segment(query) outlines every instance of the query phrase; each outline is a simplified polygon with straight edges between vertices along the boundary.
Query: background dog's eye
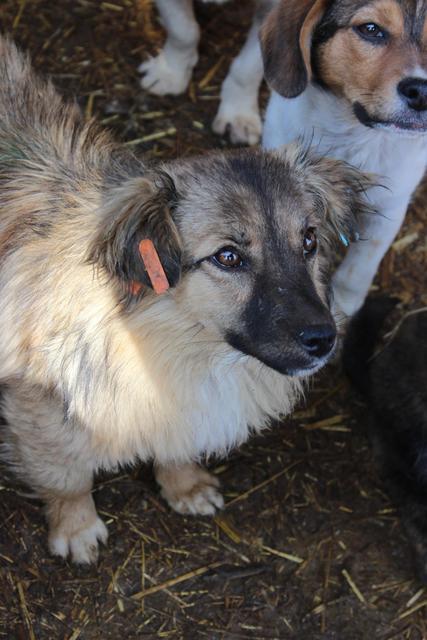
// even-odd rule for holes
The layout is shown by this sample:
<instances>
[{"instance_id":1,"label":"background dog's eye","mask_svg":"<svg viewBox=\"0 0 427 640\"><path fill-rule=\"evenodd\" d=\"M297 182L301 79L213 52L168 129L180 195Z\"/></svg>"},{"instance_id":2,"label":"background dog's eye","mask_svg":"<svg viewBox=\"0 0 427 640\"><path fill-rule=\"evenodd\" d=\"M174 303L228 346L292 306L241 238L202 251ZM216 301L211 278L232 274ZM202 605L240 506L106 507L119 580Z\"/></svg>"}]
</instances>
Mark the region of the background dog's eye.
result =
<instances>
[{"instance_id":1,"label":"background dog's eye","mask_svg":"<svg viewBox=\"0 0 427 640\"><path fill-rule=\"evenodd\" d=\"M303 242L303 250L305 256L312 254L316 251L318 242L316 234L314 228L308 228L304 235Z\"/></svg>"},{"instance_id":2,"label":"background dog's eye","mask_svg":"<svg viewBox=\"0 0 427 640\"><path fill-rule=\"evenodd\" d=\"M376 42L384 42L387 36L387 32L380 27L374 23L366 23L356 27L356 31L364 38Z\"/></svg>"},{"instance_id":3,"label":"background dog's eye","mask_svg":"<svg viewBox=\"0 0 427 640\"><path fill-rule=\"evenodd\" d=\"M216 253L212 258L213 262L218 265L222 267L229 268L238 268L243 266L243 260L241 256L234 249L230 247L225 247Z\"/></svg>"}]
</instances>

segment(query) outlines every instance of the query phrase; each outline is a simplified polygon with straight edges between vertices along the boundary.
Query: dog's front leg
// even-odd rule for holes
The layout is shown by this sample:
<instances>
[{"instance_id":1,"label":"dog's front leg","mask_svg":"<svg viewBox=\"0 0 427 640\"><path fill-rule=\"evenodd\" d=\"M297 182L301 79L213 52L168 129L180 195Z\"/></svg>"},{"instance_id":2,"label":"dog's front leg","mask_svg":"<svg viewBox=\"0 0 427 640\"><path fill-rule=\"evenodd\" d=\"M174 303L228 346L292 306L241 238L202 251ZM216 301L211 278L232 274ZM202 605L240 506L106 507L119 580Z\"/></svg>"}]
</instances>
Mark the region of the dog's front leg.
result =
<instances>
[{"instance_id":1,"label":"dog's front leg","mask_svg":"<svg viewBox=\"0 0 427 640\"><path fill-rule=\"evenodd\" d=\"M12 465L15 471L46 504L49 529L49 546L51 553L66 558L69 554L75 563L94 563L98 556L98 541L105 543L108 536L106 527L97 514L91 493L95 460L88 433L78 425L68 420L66 407L39 388L18 386L4 391L3 402L3 411L6 422L4 429L4 445L5 457Z\"/></svg>"},{"instance_id":2,"label":"dog's front leg","mask_svg":"<svg viewBox=\"0 0 427 640\"><path fill-rule=\"evenodd\" d=\"M81 564L96 562L98 555L98 541L106 543L108 536L106 526L98 516L89 487L86 492L76 495L66 494L48 494L44 496L47 507L46 511L49 527L49 546L51 553L65 558L70 554L74 562Z\"/></svg>"},{"instance_id":3,"label":"dog's front leg","mask_svg":"<svg viewBox=\"0 0 427 640\"><path fill-rule=\"evenodd\" d=\"M337 312L341 312L350 318L361 307L372 283L382 259L398 233L405 217L407 206L406 200L402 207L392 209L391 211L384 207L379 208L378 213L370 216L361 232L361 241L351 245L346 256L333 277L334 306Z\"/></svg>"},{"instance_id":4,"label":"dog's front leg","mask_svg":"<svg viewBox=\"0 0 427 640\"><path fill-rule=\"evenodd\" d=\"M192 72L198 58L197 50L200 34L199 27L195 18L193 7L193 0L156 0L156 5L160 15L162 23L167 33L167 39L163 49L158 56L151 58L140 65L139 70L143 75L141 82L143 88L157 95L164 95L168 94L177 95L185 91L190 81Z\"/></svg>"},{"instance_id":5,"label":"dog's front leg","mask_svg":"<svg viewBox=\"0 0 427 640\"><path fill-rule=\"evenodd\" d=\"M258 94L263 75L263 67L261 51L258 37L258 33L261 23L260 19L256 16L246 41L241 51L232 64L221 89L221 100L218 112L213 123L212 127L215 132L223 136L228 130L232 144L244 143L252 145L258 143L261 135L262 125L258 103Z\"/></svg>"},{"instance_id":6,"label":"dog's front leg","mask_svg":"<svg viewBox=\"0 0 427 640\"><path fill-rule=\"evenodd\" d=\"M193 463L178 465L155 465L155 473L156 479L161 488L161 494L172 508L179 513L195 515L213 515L217 509L223 508L224 502L223 498L219 491L219 481L215 476Z\"/></svg>"}]
</instances>

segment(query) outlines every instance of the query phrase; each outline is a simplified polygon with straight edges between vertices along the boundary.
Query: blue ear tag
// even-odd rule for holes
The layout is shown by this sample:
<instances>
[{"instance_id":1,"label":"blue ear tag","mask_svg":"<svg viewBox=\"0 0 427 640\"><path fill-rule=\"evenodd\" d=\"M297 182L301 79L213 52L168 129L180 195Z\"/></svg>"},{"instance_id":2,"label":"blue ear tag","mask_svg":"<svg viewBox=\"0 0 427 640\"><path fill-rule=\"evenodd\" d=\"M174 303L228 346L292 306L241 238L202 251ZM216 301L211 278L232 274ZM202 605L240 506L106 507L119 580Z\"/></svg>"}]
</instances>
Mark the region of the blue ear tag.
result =
<instances>
[{"instance_id":1,"label":"blue ear tag","mask_svg":"<svg viewBox=\"0 0 427 640\"><path fill-rule=\"evenodd\" d=\"M339 236L342 243L346 248L349 247L350 243L349 239L342 233L340 233Z\"/></svg>"}]
</instances>

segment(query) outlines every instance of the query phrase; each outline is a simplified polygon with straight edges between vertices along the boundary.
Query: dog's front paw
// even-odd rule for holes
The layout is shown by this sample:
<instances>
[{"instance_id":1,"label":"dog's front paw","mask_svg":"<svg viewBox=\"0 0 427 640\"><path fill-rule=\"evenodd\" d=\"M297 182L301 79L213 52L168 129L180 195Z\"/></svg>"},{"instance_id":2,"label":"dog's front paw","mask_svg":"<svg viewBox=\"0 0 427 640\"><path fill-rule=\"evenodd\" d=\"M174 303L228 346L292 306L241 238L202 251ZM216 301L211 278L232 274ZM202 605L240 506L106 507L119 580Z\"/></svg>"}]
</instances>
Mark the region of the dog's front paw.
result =
<instances>
[{"instance_id":1,"label":"dog's front paw","mask_svg":"<svg viewBox=\"0 0 427 640\"><path fill-rule=\"evenodd\" d=\"M224 505L224 501L222 495L218 490L218 486L201 481L187 493L169 496L165 491L161 491L163 496L174 510L181 514L200 515L214 515L217 509L221 509ZM216 478L211 478L211 480L216 480Z\"/></svg>"},{"instance_id":2,"label":"dog's front paw","mask_svg":"<svg viewBox=\"0 0 427 640\"><path fill-rule=\"evenodd\" d=\"M193 55L185 59L178 57L175 62L171 62L162 51L158 56L150 58L139 66L138 70L143 76L141 80L141 86L151 93L160 96L169 94L172 95L179 95L185 91L190 81L193 68L197 61L197 55Z\"/></svg>"},{"instance_id":3,"label":"dog's front paw","mask_svg":"<svg viewBox=\"0 0 427 640\"><path fill-rule=\"evenodd\" d=\"M96 520L92 525L74 534L69 534L68 532L59 530L52 531L49 536L49 547L52 554L59 556L65 559L71 554L72 561L78 564L86 564L95 563L98 558L98 542L106 543L108 538L108 532L106 526L98 516Z\"/></svg>"},{"instance_id":4,"label":"dog's front paw","mask_svg":"<svg viewBox=\"0 0 427 640\"><path fill-rule=\"evenodd\" d=\"M98 558L98 542L106 544L108 536L107 528L96 512L92 497L88 495L77 500L57 500L48 505L48 518L50 527L49 534L49 548L52 554L66 559L70 554L73 562L80 564L86 564L95 563Z\"/></svg>"},{"instance_id":5,"label":"dog's front paw","mask_svg":"<svg viewBox=\"0 0 427 640\"><path fill-rule=\"evenodd\" d=\"M227 106L223 107L221 106L213 122L212 128L215 133L222 135L228 133L232 144L241 144L254 145L258 143L260 139L262 130L262 124L260 115L257 110L252 110L245 112L241 110L236 110Z\"/></svg>"},{"instance_id":6,"label":"dog's front paw","mask_svg":"<svg viewBox=\"0 0 427 640\"><path fill-rule=\"evenodd\" d=\"M196 515L212 515L225 504L219 489L219 482L216 477L196 465L188 464L177 467L158 467L156 471L156 478L162 490L162 495L171 507L178 513Z\"/></svg>"}]
</instances>

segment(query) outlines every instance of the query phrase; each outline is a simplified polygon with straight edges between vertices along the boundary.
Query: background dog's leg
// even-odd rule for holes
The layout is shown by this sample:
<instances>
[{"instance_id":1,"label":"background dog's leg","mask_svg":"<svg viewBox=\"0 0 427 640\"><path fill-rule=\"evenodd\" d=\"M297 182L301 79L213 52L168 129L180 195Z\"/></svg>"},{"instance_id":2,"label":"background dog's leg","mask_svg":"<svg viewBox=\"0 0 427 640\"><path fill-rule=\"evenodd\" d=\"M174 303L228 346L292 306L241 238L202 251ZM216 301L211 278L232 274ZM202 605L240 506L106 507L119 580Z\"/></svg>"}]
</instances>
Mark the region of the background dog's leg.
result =
<instances>
[{"instance_id":1,"label":"background dog's leg","mask_svg":"<svg viewBox=\"0 0 427 640\"><path fill-rule=\"evenodd\" d=\"M260 22L259 18L255 17L247 39L241 51L232 64L221 90L221 100L218 112L212 126L214 131L221 135L229 131L231 143L257 144L261 136L262 126L258 103L259 88L263 78L263 66L261 52L258 37Z\"/></svg>"},{"instance_id":2,"label":"background dog's leg","mask_svg":"<svg viewBox=\"0 0 427 640\"><path fill-rule=\"evenodd\" d=\"M406 213L406 206L401 209L390 211L384 210L370 216L369 221L365 228L361 230L361 240L350 247L346 256L333 277L334 305L337 311L341 311L348 316L352 316L362 305L375 276L381 261L400 229Z\"/></svg>"},{"instance_id":3,"label":"background dog's leg","mask_svg":"<svg viewBox=\"0 0 427 640\"><path fill-rule=\"evenodd\" d=\"M197 50L200 33L199 27L196 21L193 8L193 0L155 0L164 27L167 33L167 39L164 47L159 55L144 62L140 65L139 70L143 75L141 82L142 87L154 94L159 95L171 94L176 95L184 92L189 84L192 72L198 58Z\"/></svg>"},{"instance_id":4,"label":"background dog's leg","mask_svg":"<svg viewBox=\"0 0 427 640\"><path fill-rule=\"evenodd\" d=\"M155 470L156 479L161 488L162 495L171 507L176 511L183 514L202 515L213 515L217 509L223 508L224 502L223 498L218 490L219 482L217 478L194 463L179 465L156 465Z\"/></svg>"},{"instance_id":5,"label":"background dog's leg","mask_svg":"<svg viewBox=\"0 0 427 640\"><path fill-rule=\"evenodd\" d=\"M4 415L6 420L4 454L16 472L47 505L47 515L49 526L49 546L52 553L64 557L70 553L74 562L87 563L96 561L98 553L98 541L106 542L108 534L105 525L97 515L91 492L94 462L88 435L78 425L69 422L66 408L37 388L14 388L5 390L3 402Z\"/></svg>"}]
</instances>

